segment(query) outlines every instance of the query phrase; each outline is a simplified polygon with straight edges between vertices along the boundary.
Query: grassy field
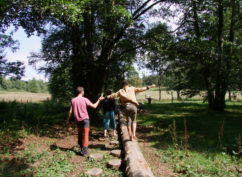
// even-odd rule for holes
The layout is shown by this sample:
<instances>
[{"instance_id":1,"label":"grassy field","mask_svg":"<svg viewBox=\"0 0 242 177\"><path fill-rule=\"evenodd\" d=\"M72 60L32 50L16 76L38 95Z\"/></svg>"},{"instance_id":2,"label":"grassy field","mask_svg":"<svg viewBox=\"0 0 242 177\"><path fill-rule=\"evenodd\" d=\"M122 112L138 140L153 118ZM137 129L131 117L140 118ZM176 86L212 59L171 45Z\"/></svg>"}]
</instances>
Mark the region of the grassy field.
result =
<instances>
[{"instance_id":1,"label":"grassy field","mask_svg":"<svg viewBox=\"0 0 242 177\"><path fill-rule=\"evenodd\" d=\"M242 103L236 102L229 102L225 112L221 113L207 110L207 105L200 102L194 102L192 103L176 103L172 104L168 103L157 103L150 105L146 105L146 112L141 114L139 117L139 122L140 126L139 131L139 136L146 142L150 143L150 149L154 150L155 154L153 158L147 157L152 165L154 164L154 159L158 160L157 169L163 163L168 163L172 168L174 172L178 174L178 176L190 176L188 177L205 176L235 177L242 175L237 172L242 169L242 115ZM149 149L145 148L145 155Z\"/></svg>"},{"instance_id":2,"label":"grassy field","mask_svg":"<svg viewBox=\"0 0 242 177\"><path fill-rule=\"evenodd\" d=\"M200 101L189 100L180 102L176 101L172 104L168 101L159 102L155 100L151 105L145 104L145 112L140 114L138 117L139 122L138 137L142 139L141 147L156 176L170 176L159 172L164 171L163 167L167 165L177 176L189 176L187 177L206 176L233 177L242 176L237 172L242 169L241 149L242 143L242 102L228 102L226 111L222 113L207 110L207 104ZM56 149L51 149L52 144L71 134L64 125L63 123L67 116L68 106L63 104L54 102L49 100L43 101L44 99L49 98L49 94L12 93L0 93L0 97L10 101L0 101L0 177L25 176L69 176L73 175L85 177L84 170L97 165L104 170L104 176L123 176L122 172L107 169L104 161L98 163L84 158L78 157L71 150L63 151ZM94 132L99 132L101 137L102 124L101 126L102 119L95 119L99 124ZM153 94L157 96L157 90L149 90L146 94ZM109 160L110 156L106 155L104 160ZM102 152L95 148L91 151L98 152ZM92 137L94 142L96 137Z\"/></svg>"},{"instance_id":3,"label":"grassy field","mask_svg":"<svg viewBox=\"0 0 242 177\"><path fill-rule=\"evenodd\" d=\"M24 103L13 101L10 102L2 101L0 103L0 121L1 125L0 132L0 177L35 176L61 176L65 173L72 170L74 167L68 160L72 158L73 154L69 151L65 153L57 150L53 151L49 151L49 146L60 138L59 133L54 126L60 126L66 116L67 108L63 105L62 105L48 101L39 103L32 103L28 102ZM48 171L49 175L46 175Z\"/></svg>"},{"instance_id":4,"label":"grassy field","mask_svg":"<svg viewBox=\"0 0 242 177\"><path fill-rule=\"evenodd\" d=\"M144 100L148 97L150 97L154 99L154 100L158 100L159 98L159 93L158 88L153 88L155 89L151 89L147 91L139 93L137 96L138 99L142 101L143 100ZM177 99L177 93L174 91L169 91L162 90L161 93L161 99L164 100L171 100L172 98L172 92L173 92L173 95L174 99ZM201 95L197 95L191 98L187 98L184 96L180 96L183 98L181 99L188 100L202 100L203 98L204 97L200 96L204 94L204 92L201 92ZM236 100L242 100L242 94L238 92L236 92ZM226 99L228 99L228 94L226 94Z\"/></svg>"},{"instance_id":5,"label":"grassy field","mask_svg":"<svg viewBox=\"0 0 242 177\"><path fill-rule=\"evenodd\" d=\"M46 93L38 93L22 92L12 92L0 91L0 101L4 100L5 101L9 101L26 102L40 102L50 98L51 97L50 94Z\"/></svg>"},{"instance_id":6,"label":"grassy field","mask_svg":"<svg viewBox=\"0 0 242 177\"><path fill-rule=\"evenodd\" d=\"M90 152L103 153L104 157L102 161L96 161L75 154L72 147L64 149L53 146L54 144L67 137L74 136L72 142L63 141L67 144L77 144L77 139L76 135L77 131L73 122L72 126L73 130L71 131L66 127L65 122L69 105L65 105L48 100L43 102L33 103L28 102L24 103L15 101L9 102L0 101L0 106L0 169L0 177L24 177L28 176L43 177L67 177L71 176L80 177L89 177L85 173L88 168L98 167L103 169L102 177L114 177L123 176L123 170L106 168L106 162L114 157L108 154L110 150L100 149L106 145L103 143L110 143L108 142L102 142L101 147L98 139L102 136L102 126L100 125L96 128L92 126L91 131L90 142L91 144L96 143L96 145L90 148ZM94 122L98 122L96 118Z\"/></svg>"},{"instance_id":7,"label":"grassy field","mask_svg":"<svg viewBox=\"0 0 242 177\"><path fill-rule=\"evenodd\" d=\"M5 91L0 91L0 101L2 100L9 101L28 102L40 102L51 98L51 95L48 93L36 93L24 92L15 91L17 92L11 91L13 92ZM137 99L142 102L148 97L150 97L155 100L158 100L159 98L159 92L157 88L153 89L151 89L147 91L137 94ZM164 100L171 100L172 98L172 91L164 91L164 89L161 93L161 99ZM199 100L204 99L200 96L198 95L191 98L187 98L184 96L181 97L185 100L183 101L190 100ZM242 96L240 93L236 93L236 100L242 100ZM174 90L173 93L174 100L177 99L177 94ZM228 93L226 96L226 99L228 99Z\"/></svg>"}]
</instances>

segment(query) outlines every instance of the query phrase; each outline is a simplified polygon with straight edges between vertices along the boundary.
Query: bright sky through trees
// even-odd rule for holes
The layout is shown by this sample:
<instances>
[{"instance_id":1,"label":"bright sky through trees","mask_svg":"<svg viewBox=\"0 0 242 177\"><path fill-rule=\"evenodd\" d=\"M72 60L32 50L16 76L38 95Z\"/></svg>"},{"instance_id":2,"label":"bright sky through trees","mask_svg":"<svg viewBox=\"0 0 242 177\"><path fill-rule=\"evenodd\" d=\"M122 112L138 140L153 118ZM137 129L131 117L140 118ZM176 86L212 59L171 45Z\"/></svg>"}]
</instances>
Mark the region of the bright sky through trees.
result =
<instances>
[{"instance_id":1,"label":"bright sky through trees","mask_svg":"<svg viewBox=\"0 0 242 177\"><path fill-rule=\"evenodd\" d=\"M35 35L28 38L26 34L22 28L18 28L20 29L16 32L14 32L13 37L14 40L18 40L19 44L19 48L17 51L13 52L9 48L5 50L6 54L6 59L7 57L8 61L14 61L19 60L24 62L26 67L26 69L24 77L21 79L25 80L29 80L33 78L45 80L47 79L44 74L45 73L38 73L33 67L28 64L28 57L30 54L30 52L37 52L40 50L41 46L41 37L39 37ZM14 29L11 29L7 32L9 32Z\"/></svg>"},{"instance_id":2,"label":"bright sky through trees","mask_svg":"<svg viewBox=\"0 0 242 177\"><path fill-rule=\"evenodd\" d=\"M8 61L14 61L19 60L23 62L24 62L26 68L24 78L23 76L22 80L31 80L32 78L45 80L46 81L48 80L48 76L47 78L44 73L39 73L34 67L29 65L28 62L28 55L29 57L31 52L39 52L41 48L41 37L35 35L28 37L27 36L23 29L20 27L17 31L13 33L13 39L18 41L19 43L19 48L17 51L13 52L8 48L5 50ZM173 31L176 27L176 24L175 24L178 19L177 17L167 19L163 19L159 18L155 17L157 18L151 18L146 22L150 24L158 22L166 22L171 28ZM139 74L141 78L144 75L149 75L152 73L146 69L143 69L139 68L137 64L134 64L134 65ZM170 7L173 11L175 14L176 12L176 8L174 5ZM7 33L9 33L15 29L13 27L9 29ZM38 65L42 65L45 63L40 63Z\"/></svg>"}]
</instances>

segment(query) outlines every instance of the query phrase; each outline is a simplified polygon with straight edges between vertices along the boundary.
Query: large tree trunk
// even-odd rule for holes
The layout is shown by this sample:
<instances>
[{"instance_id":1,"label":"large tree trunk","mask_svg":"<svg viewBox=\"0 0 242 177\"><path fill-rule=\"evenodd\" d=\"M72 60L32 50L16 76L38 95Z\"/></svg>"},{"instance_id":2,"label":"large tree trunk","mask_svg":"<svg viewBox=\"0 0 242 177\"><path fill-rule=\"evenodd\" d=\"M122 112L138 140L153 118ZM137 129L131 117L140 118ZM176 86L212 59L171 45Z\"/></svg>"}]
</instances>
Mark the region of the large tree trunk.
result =
<instances>
[{"instance_id":1,"label":"large tree trunk","mask_svg":"<svg viewBox=\"0 0 242 177\"><path fill-rule=\"evenodd\" d=\"M159 94L159 101L161 101L161 73L160 72L158 78L158 82Z\"/></svg>"},{"instance_id":2,"label":"large tree trunk","mask_svg":"<svg viewBox=\"0 0 242 177\"><path fill-rule=\"evenodd\" d=\"M213 109L214 105L214 90L210 81L211 81L210 76L210 69L209 65L205 65L205 67L203 73L204 78L205 82L205 86L207 91L207 95L205 96L208 98L205 98L204 102L207 100L209 104L209 109Z\"/></svg>"},{"instance_id":3,"label":"large tree trunk","mask_svg":"<svg viewBox=\"0 0 242 177\"><path fill-rule=\"evenodd\" d=\"M218 50L217 67L217 74L215 88L215 96L213 110L220 111L224 111L225 105L225 95L227 90L228 84L227 80L228 74L228 66L226 62L224 60L223 51L223 47L224 43L223 40L224 20L224 12L223 0L219 0L218 3L218 25L217 32Z\"/></svg>"},{"instance_id":4,"label":"large tree trunk","mask_svg":"<svg viewBox=\"0 0 242 177\"><path fill-rule=\"evenodd\" d=\"M204 67L204 78L206 86L207 92L207 97L210 109L219 111L223 111L225 107L225 95L227 88L227 80L226 76L227 72L227 66L224 62L223 53L223 34L224 22L223 11L224 9L223 4L223 0L219 0L218 3L218 26L217 30L218 34L218 41L218 56L216 65L217 65L216 71L217 71L216 75L217 75L215 82L215 87L212 86L211 82L210 67L205 64ZM197 12L197 2L193 0L192 3L192 8L194 23L193 22L194 27L194 31L198 40L200 40L200 35L199 18Z\"/></svg>"},{"instance_id":5,"label":"large tree trunk","mask_svg":"<svg viewBox=\"0 0 242 177\"><path fill-rule=\"evenodd\" d=\"M232 11L230 21L230 27L229 36L229 40L231 43L229 49L229 56L225 59L227 59L227 63L228 69L229 74L230 74L231 68L231 60L233 56L233 51L234 35L234 30L236 21L235 16L236 18L236 3L235 1L237 0L232 0L230 1L231 5L231 9ZM231 92L231 86L229 90L228 89L229 101L233 100L232 99ZM228 77L228 80L230 77L232 76Z\"/></svg>"},{"instance_id":6,"label":"large tree trunk","mask_svg":"<svg viewBox=\"0 0 242 177\"><path fill-rule=\"evenodd\" d=\"M159 84L159 101L161 101L161 86Z\"/></svg>"},{"instance_id":7,"label":"large tree trunk","mask_svg":"<svg viewBox=\"0 0 242 177\"><path fill-rule=\"evenodd\" d=\"M88 44L83 44L83 41L81 39L81 35L82 35L81 31L79 27L74 27L71 29L72 39L71 37L73 50L72 63L72 71L73 89L74 93L75 91L77 86L81 86L84 87L85 91L85 96L89 98L92 102L96 101L103 91L104 83L107 74L108 74L105 68L101 63L97 62L96 61L94 65L93 59L93 55L92 57L90 50L90 46L85 46ZM85 49L88 48L88 50Z\"/></svg>"},{"instance_id":8,"label":"large tree trunk","mask_svg":"<svg viewBox=\"0 0 242 177\"><path fill-rule=\"evenodd\" d=\"M193 23L196 36L199 41L200 39L201 34L200 36L200 30L198 18L197 9L197 4L195 3L198 3L194 0L192 0L192 4L193 16L194 22Z\"/></svg>"},{"instance_id":9,"label":"large tree trunk","mask_svg":"<svg viewBox=\"0 0 242 177\"><path fill-rule=\"evenodd\" d=\"M104 18L97 18L98 12L95 6L95 2L89 3L87 5L83 15L83 22L79 24L68 23L64 20L63 20L67 27L68 26L71 31L72 55L71 59L72 67L73 93L74 93L77 86L83 86L85 89L85 94L92 102L96 101L103 91L106 79L109 73L107 72L112 72L107 69L109 64L110 66L113 61L117 61L112 56L117 43L122 39L131 23L125 23L118 29L113 28L113 26L116 22L115 18L110 16L112 9L113 4L114 1L106 2L105 3L106 6L111 8L106 8L105 11ZM161 1L154 2L149 4L150 0L143 3L138 9L133 12L132 17L135 22L139 17ZM98 24L100 19L101 19L102 27L99 31L103 30L104 34L101 40L95 41L98 29L97 27L101 27Z\"/></svg>"},{"instance_id":10,"label":"large tree trunk","mask_svg":"<svg viewBox=\"0 0 242 177\"><path fill-rule=\"evenodd\" d=\"M209 104L209 109L214 109L215 101L215 97L214 92L210 79L210 74L211 74L209 65L204 64L203 61L203 59L201 59L201 63L203 63L204 65L204 75L205 84L207 91L207 98L206 98ZM194 0L192 1L193 13L193 17L194 21L193 26L194 24L194 30L198 41L200 41L200 36L201 36L200 32L199 19L197 12L197 2ZM198 56L199 59L202 56Z\"/></svg>"},{"instance_id":11,"label":"large tree trunk","mask_svg":"<svg viewBox=\"0 0 242 177\"><path fill-rule=\"evenodd\" d=\"M94 101L96 101L103 91L104 87L104 83L107 75L107 71L101 65L94 69L95 70L91 71L89 81L87 84L89 89L89 98Z\"/></svg>"},{"instance_id":12,"label":"large tree trunk","mask_svg":"<svg viewBox=\"0 0 242 177\"><path fill-rule=\"evenodd\" d=\"M176 90L177 94L177 100L181 100L180 91L181 90Z\"/></svg>"},{"instance_id":13,"label":"large tree trunk","mask_svg":"<svg viewBox=\"0 0 242 177\"><path fill-rule=\"evenodd\" d=\"M102 66L97 66L93 67L87 66L91 64L89 64L82 61L78 58L74 56L73 57L72 71L73 87L74 92L77 86L83 86L85 90L85 96L89 98L92 102L96 102L99 96L101 96L102 91L103 93L104 86L104 82L106 78L107 72ZM89 69L92 68L92 70Z\"/></svg>"},{"instance_id":14,"label":"large tree trunk","mask_svg":"<svg viewBox=\"0 0 242 177\"><path fill-rule=\"evenodd\" d=\"M231 101L232 101L232 99L231 90L228 90L228 100Z\"/></svg>"},{"instance_id":15,"label":"large tree trunk","mask_svg":"<svg viewBox=\"0 0 242 177\"><path fill-rule=\"evenodd\" d=\"M213 110L220 111L224 111L225 107L225 95L226 91L222 88L217 88L215 91L215 99L214 103Z\"/></svg>"},{"instance_id":16,"label":"large tree trunk","mask_svg":"<svg viewBox=\"0 0 242 177\"><path fill-rule=\"evenodd\" d=\"M214 103L215 101L214 94L213 90L208 89L207 92L207 97L209 105L209 109L213 110L214 108Z\"/></svg>"},{"instance_id":17,"label":"large tree trunk","mask_svg":"<svg viewBox=\"0 0 242 177\"><path fill-rule=\"evenodd\" d=\"M72 69L73 91L73 95L76 95L76 91L75 91L77 86L81 86L84 87L85 91L85 96L89 99L94 103L96 102L98 98L101 94L103 90L104 83L105 77L107 73L103 67L97 64L94 65L92 62L92 55L89 54L91 53L86 51L81 40L81 36L82 34L79 27L70 29L72 30L72 38L73 55L71 59L72 65ZM96 120L92 122L97 125L101 125L101 119L96 119L97 115L98 109L89 109L89 114L90 118Z\"/></svg>"},{"instance_id":18,"label":"large tree trunk","mask_svg":"<svg viewBox=\"0 0 242 177\"><path fill-rule=\"evenodd\" d=\"M86 63L84 60L85 58L84 54L81 49L81 36L82 34L79 28L80 27L73 27L69 30L71 30L71 39L73 51L73 54L71 58L72 68L71 72L72 71L73 89L73 95L76 95L76 91L75 91L77 86L81 86L85 88L85 90L87 89L86 86L86 76L87 68Z\"/></svg>"}]
</instances>

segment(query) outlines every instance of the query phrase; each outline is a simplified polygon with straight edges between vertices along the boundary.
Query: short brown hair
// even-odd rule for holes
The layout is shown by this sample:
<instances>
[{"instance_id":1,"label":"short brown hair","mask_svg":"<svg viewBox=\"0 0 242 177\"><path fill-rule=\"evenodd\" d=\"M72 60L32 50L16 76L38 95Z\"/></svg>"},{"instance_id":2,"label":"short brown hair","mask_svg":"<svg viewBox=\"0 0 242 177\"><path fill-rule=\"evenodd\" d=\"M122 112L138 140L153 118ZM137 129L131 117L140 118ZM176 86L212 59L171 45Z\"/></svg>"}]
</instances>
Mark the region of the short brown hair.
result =
<instances>
[{"instance_id":1,"label":"short brown hair","mask_svg":"<svg viewBox=\"0 0 242 177\"><path fill-rule=\"evenodd\" d=\"M84 92L84 88L80 86L78 86L76 90L79 95L81 93Z\"/></svg>"},{"instance_id":2,"label":"short brown hair","mask_svg":"<svg viewBox=\"0 0 242 177\"><path fill-rule=\"evenodd\" d=\"M123 79L122 84L123 87L129 85L128 80L124 80Z\"/></svg>"}]
</instances>

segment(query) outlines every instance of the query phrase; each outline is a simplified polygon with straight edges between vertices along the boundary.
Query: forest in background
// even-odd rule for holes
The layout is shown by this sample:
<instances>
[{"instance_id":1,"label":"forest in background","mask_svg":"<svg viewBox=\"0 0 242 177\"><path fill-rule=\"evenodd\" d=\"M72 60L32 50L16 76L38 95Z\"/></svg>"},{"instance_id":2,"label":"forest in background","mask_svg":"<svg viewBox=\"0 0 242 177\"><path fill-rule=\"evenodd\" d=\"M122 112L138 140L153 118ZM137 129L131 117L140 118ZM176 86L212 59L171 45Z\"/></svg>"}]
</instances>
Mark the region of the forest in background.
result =
<instances>
[{"instance_id":1,"label":"forest in background","mask_svg":"<svg viewBox=\"0 0 242 177\"><path fill-rule=\"evenodd\" d=\"M194 0L190 1L168 0L139 0L135 1L121 0L100 1L94 0L72 1L37 1L31 0L21 1L1 1L0 14L0 75L14 77L18 79L24 75L24 64L20 62L8 62L5 56L5 49L10 48L15 52L18 48L18 42L12 38L13 31L9 34L5 33L12 26L16 29L23 28L28 36L36 34L42 37L42 47L39 52L31 53L29 57L29 64L36 66L40 61L46 63L36 69L50 76L50 92L55 93L54 97L67 100L75 95L75 88L79 85L86 87L86 96L94 101L108 88L118 89L122 80L129 77L129 72L135 62L154 73L158 76L159 91L165 77L168 83L179 95L181 91L186 91L189 96L196 95L202 90L206 90L209 110L224 111L226 105L225 98L226 92L240 91L242 82L241 37L241 5L239 0Z\"/></svg>"},{"instance_id":2,"label":"forest in background","mask_svg":"<svg viewBox=\"0 0 242 177\"><path fill-rule=\"evenodd\" d=\"M44 93L48 92L48 82L46 82L42 80L37 80L34 78L28 81L26 81L10 78L9 79L1 78L0 91L23 91L35 93Z\"/></svg>"}]
</instances>

